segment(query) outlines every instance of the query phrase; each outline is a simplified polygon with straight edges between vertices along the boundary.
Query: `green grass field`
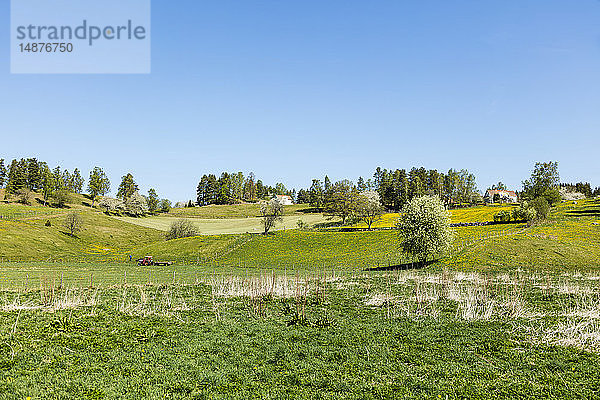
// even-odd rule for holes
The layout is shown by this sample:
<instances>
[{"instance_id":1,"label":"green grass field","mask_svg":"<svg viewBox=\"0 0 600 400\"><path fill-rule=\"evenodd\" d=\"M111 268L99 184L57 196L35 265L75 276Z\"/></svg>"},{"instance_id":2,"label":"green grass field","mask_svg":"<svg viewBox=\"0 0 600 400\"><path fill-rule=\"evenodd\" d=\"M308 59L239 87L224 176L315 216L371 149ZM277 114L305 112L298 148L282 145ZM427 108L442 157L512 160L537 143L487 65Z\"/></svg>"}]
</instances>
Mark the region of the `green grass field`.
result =
<instances>
[{"instance_id":1,"label":"green grass field","mask_svg":"<svg viewBox=\"0 0 600 400\"><path fill-rule=\"evenodd\" d=\"M360 399L394 398L429 399L597 398L600 393L600 357L598 353L598 275L568 275L431 273L420 271L397 271L391 274L327 275L308 277L205 277L194 284L127 286L103 289L62 289L4 293L0 302L0 374L0 391L5 398L61 399L65 398L150 399L337 398Z\"/></svg>"},{"instance_id":2,"label":"green grass field","mask_svg":"<svg viewBox=\"0 0 600 400\"><path fill-rule=\"evenodd\" d=\"M189 221L198 228L199 232L204 235L230 234L251 233L261 233L263 229L260 218L249 217L245 218L217 218L211 219L186 217L185 219ZM144 218L122 217L114 217L120 220L128 223L167 232L171 224L175 221L183 218L174 218L170 216L153 216ZM295 215L283 215L283 221L276 224L274 230L283 230L296 229L298 221L301 220L306 224L312 226L316 224L325 222L331 219L320 214L297 214Z\"/></svg>"},{"instance_id":3,"label":"green grass field","mask_svg":"<svg viewBox=\"0 0 600 400\"><path fill-rule=\"evenodd\" d=\"M212 205L200 207L182 208L173 208L168 214L169 216L185 218L220 219L258 217L260 216L259 208L259 204L255 203L245 203L247 204L225 205ZM309 211L309 206L304 203L299 205L292 205L284 206L284 213L290 215L302 215Z\"/></svg>"},{"instance_id":4,"label":"green grass field","mask_svg":"<svg viewBox=\"0 0 600 400\"><path fill-rule=\"evenodd\" d=\"M161 230L121 221L80 205L73 205L85 220L85 228L76 239L63 233L61 214L0 223L0 399L77 399L326 398L371 399L390 398L427 399L600 398L600 219L600 201L560 203L547 220L532 226L509 224L457 228L454 252L424 269L399 270L394 267L411 268L410 260L398 251L395 231L352 232L288 230L266 236L255 234L221 234L165 241ZM140 267L125 261L130 256L150 255L177 263L167 267ZM459 209L461 222L486 220L492 208ZM25 256L27 262L6 262L7 257ZM216 222L235 225L239 217Z\"/></svg>"},{"instance_id":5,"label":"green grass field","mask_svg":"<svg viewBox=\"0 0 600 400\"><path fill-rule=\"evenodd\" d=\"M457 209L450 210L451 223L480 222L492 222L494 214L502 210L511 211L515 206L504 204L502 205L488 205ZM391 228L395 226L400 215L399 213L384 213L372 226L372 228ZM363 222L353 225L358 228L367 228L367 225Z\"/></svg>"}]
</instances>

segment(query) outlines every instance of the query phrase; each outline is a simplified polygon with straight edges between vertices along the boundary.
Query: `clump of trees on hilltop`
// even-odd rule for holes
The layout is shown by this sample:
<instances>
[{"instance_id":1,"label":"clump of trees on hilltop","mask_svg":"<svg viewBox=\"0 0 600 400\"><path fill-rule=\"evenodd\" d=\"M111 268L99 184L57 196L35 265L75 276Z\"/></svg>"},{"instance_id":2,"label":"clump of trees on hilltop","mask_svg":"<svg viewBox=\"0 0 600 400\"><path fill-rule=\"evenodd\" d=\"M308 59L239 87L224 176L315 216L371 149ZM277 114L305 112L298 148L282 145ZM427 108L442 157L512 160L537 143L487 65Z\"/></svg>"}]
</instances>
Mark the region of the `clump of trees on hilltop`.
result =
<instances>
[{"instance_id":1,"label":"clump of trees on hilltop","mask_svg":"<svg viewBox=\"0 0 600 400\"><path fill-rule=\"evenodd\" d=\"M200 206L215 204L221 205L245 202L255 202L273 197L275 195L288 195L293 198L297 196L295 190L288 190L282 183L278 183L273 187L266 185L251 172L246 176L241 172L233 173L223 172L218 179L214 174L203 175L196 189L196 204Z\"/></svg>"},{"instance_id":2,"label":"clump of trees on hilltop","mask_svg":"<svg viewBox=\"0 0 600 400\"><path fill-rule=\"evenodd\" d=\"M57 207L63 207L71 201L71 194L82 194L84 189L85 181L79 169L75 168L72 172L59 166L51 169L46 162L39 161L35 158L22 158L18 160L14 158L7 167L4 159L0 159L0 188L5 188L5 192L25 204L31 204L35 193L38 193L42 205L51 205ZM137 216L145 215L146 213L167 212L171 209L171 202L167 199L160 199L154 189L150 189L147 196L140 195L132 174L126 174L122 179L116 199L105 197L110 191L110 181L103 169L96 166L90 173L88 182L87 191L92 202L92 208L98 201L98 206L107 212L120 214L124 213Z\"/></svg>"},{"instance_id":3,"label":"clump of trees on hilltop","mask_svg":"<svg viewBox=\"0 0 600 400\"><path fill-rule=\"evenodd\" d=\"M33 197L32 194L36 192L41 194L44 206L51 202L56 206L61 207L65 205L69 199L69 193L81 193L83 189L84 179L81 175L80 171L76 168L71 172L67 170L61 170L60 165L51 170L46 162L39 161L35 158L19 159L21 160L13 159L7 168L4 162L4 159L0 159L0 188L4 187L7 194L15 196L24 204L30 204Z\"/></svg>"}]
</instances>

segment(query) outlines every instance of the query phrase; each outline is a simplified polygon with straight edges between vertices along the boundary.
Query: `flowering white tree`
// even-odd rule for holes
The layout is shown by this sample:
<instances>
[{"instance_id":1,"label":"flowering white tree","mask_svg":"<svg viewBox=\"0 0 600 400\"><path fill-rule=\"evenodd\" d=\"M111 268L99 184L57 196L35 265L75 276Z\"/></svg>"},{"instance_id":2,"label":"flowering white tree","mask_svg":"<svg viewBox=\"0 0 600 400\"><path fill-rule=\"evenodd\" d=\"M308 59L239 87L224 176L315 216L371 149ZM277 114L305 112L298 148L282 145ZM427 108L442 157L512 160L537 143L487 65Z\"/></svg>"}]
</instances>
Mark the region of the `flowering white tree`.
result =
<instances>
[{"instance_id":1,"label":"flowering white tree","mask_svg":"<svg viewBox=\"0 0 600 400\"><path fill-rule=\"evenodd\" d=\"M368 229L371 230L372 224L379 220L384 210L383 206L381 205L380 196L376 191L364 191L359 194L357 202L356 211L357 216L368 225Z\"/></svg>"},{"instance_id":2,"label":"flowering white tree","mask_svg":"<svg viewBox=\"0 0 600 400\"><path fill-rule=\"evenodd\" d=\"M429 258L439 256L447 252L450 248L454 239L454 234L450 226L450 216L438 196L421 196L413 199L403 207L398 224L400 243L403 251L416 257L424 267Z\"/></svg>"},{"instance_id":3,"label":"flowering white tree","mask_svg":"<svg viewBox=\"0 0 600 400\"><path fill-rule=\"evenodd\" d=\"M261 222L264 228L264 235L268 234L268 231L275 226L276 222L284 220L282 219L283 212L283 205L275 198L267 202L261 202L260 207Z\"/></svg>"},{"instance_id":4,"label":"flowering white tree","mask_svg":"<svg viewBox=\"0 0 600 400\"><path fill-rule=\"evenodd\" d=\"M104 210L107 213L113 213L120 214L126 210L125 204L122 200L108 197L102 197L98 204L99 208Z\"/></svg>"},{"instance_id":5,"label":"flowering white tree","mask_svg":"<svg viewBox=\"0 0 600 400\"><path fill-rule=\"evenodd\" d=\"M128 213L135 216L142 216L148 213L148 206L146 198L141 195L136 191L126 200L126 208Z\"/></svg>"}]
</instances>

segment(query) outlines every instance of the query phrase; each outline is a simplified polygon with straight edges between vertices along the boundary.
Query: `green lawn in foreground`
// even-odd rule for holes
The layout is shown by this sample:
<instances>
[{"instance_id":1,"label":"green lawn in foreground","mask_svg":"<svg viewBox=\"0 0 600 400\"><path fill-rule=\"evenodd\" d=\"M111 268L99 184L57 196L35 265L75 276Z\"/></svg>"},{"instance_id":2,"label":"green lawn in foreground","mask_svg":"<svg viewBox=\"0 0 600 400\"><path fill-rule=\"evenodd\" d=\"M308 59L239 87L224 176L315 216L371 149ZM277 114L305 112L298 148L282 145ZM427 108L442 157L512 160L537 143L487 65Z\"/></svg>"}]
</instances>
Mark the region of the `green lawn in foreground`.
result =
<instances>
[{"instance_id":1,"label":"green lawn in foreground","mask_svg":"<svg viewBox=\"0 0 600 400\"><path fill-rule=\"evenodd\" d=\"M600 293L595 283L596 275L571 276L522 273L490 275L456 273L449 274L408 271L364 276L328 276L307 281L290 276L272 281L270 275L251 280L237 279L206 280L190 286L171 285L72 290L64 289L0 293L0 398L69 399L93 398L110 399L243 399L247 398L408 399L537 399L542 398L591 399L600 397L600 330L588 320Z\"/></svg>"}]
</instances>

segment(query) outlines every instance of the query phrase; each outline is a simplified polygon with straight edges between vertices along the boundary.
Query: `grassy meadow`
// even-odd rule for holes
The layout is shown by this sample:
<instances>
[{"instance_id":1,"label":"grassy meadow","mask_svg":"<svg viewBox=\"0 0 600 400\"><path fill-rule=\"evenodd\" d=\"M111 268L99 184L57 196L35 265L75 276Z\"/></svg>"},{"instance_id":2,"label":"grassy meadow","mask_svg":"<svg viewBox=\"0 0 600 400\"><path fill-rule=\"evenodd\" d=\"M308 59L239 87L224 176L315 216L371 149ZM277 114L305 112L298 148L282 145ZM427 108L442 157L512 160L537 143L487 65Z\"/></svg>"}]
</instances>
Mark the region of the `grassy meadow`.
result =
<instances>
[{"instance_id":1,"label":"grassy meadow","mask_svg":"<svg viewBox=\"0 0 600 400\"><path fill-rule=\"evenodd\" d=\"M77 399L328 398L369 399L600 398L600 202L593 200L560 203L545 221L529 226L519 223L455 228L456 240L452 254L420 270L398 250L396 231L350 232L286 229L267 236L243 233L205 235L166 242L163 230L114 218L88 207L82 199L65 210L47 209L47 214L0 221L0 399ZM479 222L489 220L500 207L478 207L452 211L453 222ZM253 220L250 210L241 208L230 213L218 209L213 218L224 230L242 220ZM66 234L62 225L65 214L76 210L84 220L84 228L75 238ZM166 267L140 267L127 260L149 254L176 264ZM162 218L212 219L200 208L191 208L185 216L176 214ZM300 218L319 215L298 213ZM14 205L1 204L5 211ZM138 221L155 221L156 216Z\"/></svg>"},{"instance_id":2,"label":"grassy meadow","mask_svg":"<svg viewBox=\"0 0 600 400\"><path fill-rule=\"evenodd\" d=\"M171 216L153 216L144 218L124 217L114 217L120 220L128 223L154 229L165 232L168 231L171 224L174 220L183 219L190 221L199 231L203 235L233 234L250 233L261 233L263 229L260 218L253 217L239 218L204 218L192 217L174 218ZM274 230L283 230L296 229L299 220L306 224L311 226L331 220L332 219L321 214L297 214L295 215L284 215L281 222L277 224Z\"/></svg>"}]
</instances>

